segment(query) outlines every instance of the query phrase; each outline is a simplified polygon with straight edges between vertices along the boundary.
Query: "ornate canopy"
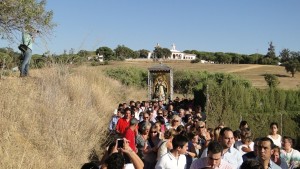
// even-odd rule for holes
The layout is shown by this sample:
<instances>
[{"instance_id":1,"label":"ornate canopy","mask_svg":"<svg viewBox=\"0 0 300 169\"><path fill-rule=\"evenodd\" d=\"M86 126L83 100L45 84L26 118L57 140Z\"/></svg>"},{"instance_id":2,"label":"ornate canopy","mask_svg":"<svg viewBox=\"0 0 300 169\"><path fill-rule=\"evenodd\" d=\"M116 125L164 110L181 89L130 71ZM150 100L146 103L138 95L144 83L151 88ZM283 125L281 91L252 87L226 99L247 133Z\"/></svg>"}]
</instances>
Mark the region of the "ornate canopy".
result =
<instances>
[{"instance_id":1,"label":"ornate canopy","mask_svg":"<svg viewBox=\"0 0 300 169\"><path fill-rule=\"evenodd\" d=\"M165 102L169 99L173 100L173 73L172 68L168 67L168 66L161 63L160 64L152 66L153 67L148 68L148 96L149 100L160 100Z\"/></svg>"}]
</instances>

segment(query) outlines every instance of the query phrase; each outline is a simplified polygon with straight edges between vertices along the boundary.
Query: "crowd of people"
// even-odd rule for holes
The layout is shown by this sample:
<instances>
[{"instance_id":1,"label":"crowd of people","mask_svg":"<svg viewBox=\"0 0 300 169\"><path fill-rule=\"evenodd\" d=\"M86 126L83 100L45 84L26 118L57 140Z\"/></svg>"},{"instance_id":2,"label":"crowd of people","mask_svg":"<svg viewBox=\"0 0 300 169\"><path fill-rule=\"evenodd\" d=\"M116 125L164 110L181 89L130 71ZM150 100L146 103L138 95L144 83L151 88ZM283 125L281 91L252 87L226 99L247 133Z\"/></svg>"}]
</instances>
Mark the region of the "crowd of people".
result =
<instances>
[{"instance_id":1,"label":"crowd of people","mask_svg":"<svg viewBox=\"0 0 300 169\"><path fill-rule=\"evenodd\" d=\"M246 121L241 121L238 129L232 129L224 123L214 127L208 127L206 120L206 114L202 111L200 106L194 106L192 100L181 100L177 97L175 100L166 104L162 101L130 101L130 104L124 103L120 104L114 113L109 125L109 129L117 139L110 144L100 164L86 163L82 168L86 167L90 169L97 168L119 169L123 168L150 169L196 169L209 168L232 169L240 168L245 169L255 168L260 169L274 169L281 168L285 169L300 168L300 152L293 148L294 143L292 138L288 136L281 137L278 133L278 124L274 122L270 124L270 134L259 138L254 138L250 127Z\"/></svg>"}]
</instances>

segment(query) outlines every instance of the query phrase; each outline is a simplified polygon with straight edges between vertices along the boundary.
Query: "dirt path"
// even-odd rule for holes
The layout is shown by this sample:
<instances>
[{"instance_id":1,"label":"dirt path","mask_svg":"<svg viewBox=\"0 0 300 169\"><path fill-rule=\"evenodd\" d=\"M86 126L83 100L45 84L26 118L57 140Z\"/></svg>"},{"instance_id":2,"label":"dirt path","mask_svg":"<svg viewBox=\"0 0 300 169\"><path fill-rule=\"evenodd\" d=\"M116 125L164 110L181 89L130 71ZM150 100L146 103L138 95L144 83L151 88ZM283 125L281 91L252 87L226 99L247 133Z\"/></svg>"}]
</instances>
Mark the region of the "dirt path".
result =
<instances>
[{"instance_id":1,"label":"dirt path","mask_svg":"<svg viewBox=\"0 0 300 169\"><path fill-rule=\"evenodd\" d=\"M265 65L249 65L249 66L242 68L237 69L228 71L228 73L239 72L246 70L258 68L263 66Z\"/></svg>"}]
</instances>

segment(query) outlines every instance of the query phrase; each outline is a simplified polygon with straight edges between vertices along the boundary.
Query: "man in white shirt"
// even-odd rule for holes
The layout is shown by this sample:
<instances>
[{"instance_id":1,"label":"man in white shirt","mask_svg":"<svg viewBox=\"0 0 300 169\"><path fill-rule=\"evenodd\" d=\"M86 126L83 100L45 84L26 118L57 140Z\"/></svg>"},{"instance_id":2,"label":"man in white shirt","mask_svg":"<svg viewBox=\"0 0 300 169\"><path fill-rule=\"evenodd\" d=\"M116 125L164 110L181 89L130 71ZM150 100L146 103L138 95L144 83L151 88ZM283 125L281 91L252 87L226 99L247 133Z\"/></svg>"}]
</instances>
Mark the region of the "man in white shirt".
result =
<instances>
[{"instance_id":1,"label":"man in white shirt","mask_svg":"<svg viewBox=\"0 0 300 169\"><path fill-rule=\"evenodd\" d=\"M226 127L220 131L221 142L220 140L220 142L223 148L222 159L233 165L235 168L239 169L239 168L243 162L242 156L240 152L236 149L233 146L234 142L235 142L233 134L233 132L230 128ZM207 150L208 149L204 150L201 156L201 158L203 157L207 157Z\"/></svg>"},{"instance_id":2,"label":"man in white shirt","mask_svg":"<svg viewBox=\"0 0 300 169\"><path fill-rule=\"evenodd\" d=\"M186 165L186 158L184 154L186 154L188 147L188 139L184 136L180 135L176 135L173 139L172 141L173 149L168 153L162 156L157 163L155 167L155 169L185 169Z\"/></svg>"},{"instance_id":3,"label":"man in white shirt","mask_svg":"<svg viewBox=\"0 0 300 169\"><path fill-rule=\"evenodd\" d=\"M208 150L207 157L205 157L195 160L192 164L190 168L191 169L196 169L210 167L208 168L223 169L234 169L235 167L224 160L222 158L223 149L222 145L219 142L213 141L208 144Z\"/></svg>"}]
</instances>

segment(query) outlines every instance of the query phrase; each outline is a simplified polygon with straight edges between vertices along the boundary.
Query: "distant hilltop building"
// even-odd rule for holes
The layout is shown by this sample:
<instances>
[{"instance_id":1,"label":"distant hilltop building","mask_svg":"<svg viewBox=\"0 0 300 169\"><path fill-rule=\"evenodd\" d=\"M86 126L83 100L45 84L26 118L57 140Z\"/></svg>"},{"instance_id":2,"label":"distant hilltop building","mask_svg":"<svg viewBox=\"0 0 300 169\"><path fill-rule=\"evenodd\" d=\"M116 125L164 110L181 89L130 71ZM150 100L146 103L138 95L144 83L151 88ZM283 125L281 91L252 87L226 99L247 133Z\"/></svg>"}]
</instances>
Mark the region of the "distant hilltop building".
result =
<instances>
[{"instance_id":1,"label":"distant hilltop building","mask_svg":"<svg viewBox=\"0 0 300 169\"><path fill-rule=\"evenodd\" d=\"M182 52L181 53L178 49L177 51L176 48L175 44L172 44L172 48L170 49L171 53L171 57L170 55L167 59L172 60L192 60L196 59L196 55L194 54L190 54ZM148 55L148 59L153 59L154 57L154 52L149 52ZM158 43L156 47L159 47L159 45Z\"/></svg>"}]
</instances>

